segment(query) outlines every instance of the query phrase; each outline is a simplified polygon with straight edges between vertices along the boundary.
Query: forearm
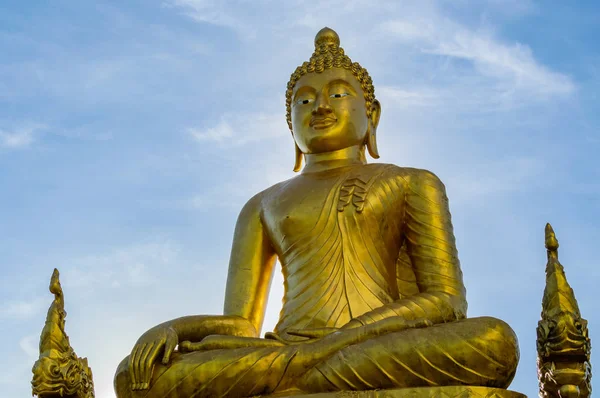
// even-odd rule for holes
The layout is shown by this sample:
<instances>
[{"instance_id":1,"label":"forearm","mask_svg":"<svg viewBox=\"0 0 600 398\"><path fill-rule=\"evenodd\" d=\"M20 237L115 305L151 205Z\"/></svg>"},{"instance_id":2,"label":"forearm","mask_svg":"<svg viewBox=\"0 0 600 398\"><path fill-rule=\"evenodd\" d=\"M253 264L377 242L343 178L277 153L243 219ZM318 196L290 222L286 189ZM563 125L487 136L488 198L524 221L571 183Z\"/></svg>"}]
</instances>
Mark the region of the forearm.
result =
<instances>
[{"instance_id":1,"label":"forearm","mask_svg":"<svg viewBox=\"0 0 600 398\"><path fill-rule=\"evenodd\" d=\"M258 337L258 333L252 323L243 317L235 316L213 315L195 315L193 316L187 316L175 319L166 323L177 332L179 341L201 341L205 336L218 334L225 335L249 337Z\"/></svg>"},{"instance_id":2,"label":"forearm","mask_svg":"<svg viewBox=\"0 0 600 398\"><path fill-rule=\"evenodd\" d=\"M428 321L434 324L448 322L464 318L466 313L466 302L463 297L441 292L435 292L431 293L421 293L389 303L355 318L356 321L364 325L368 325L386 318L397 317L410 321L415 320L423 320Z\"/></svg>"}]
</instances>

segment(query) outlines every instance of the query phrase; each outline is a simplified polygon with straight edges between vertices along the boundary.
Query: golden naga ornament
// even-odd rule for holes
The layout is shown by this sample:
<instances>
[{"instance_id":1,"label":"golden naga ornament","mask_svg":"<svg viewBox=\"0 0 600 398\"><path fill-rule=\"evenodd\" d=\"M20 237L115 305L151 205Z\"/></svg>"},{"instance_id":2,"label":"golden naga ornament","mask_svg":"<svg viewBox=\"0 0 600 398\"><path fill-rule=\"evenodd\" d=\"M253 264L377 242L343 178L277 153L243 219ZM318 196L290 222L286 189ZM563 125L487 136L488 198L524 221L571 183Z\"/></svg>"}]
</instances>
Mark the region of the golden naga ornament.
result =
<instances>
[{"instance_id":1,"label":"golden naga ornament","mask_svg":"<svg viewBox=\"0 0 600 398\"><path fill-rule=\"evenodd\" d=\"M572 289L567 281L564 269L558 259L558 249L559 245L551 225L547 223L545 233L545 241L548 257L548 261L546 269L546 285L543 297L541 319L538 324L537 332L538 372L540 387L540 397L545 398L586 398L591 396L591 365L590 361L591 343L588 336L587 321L581 317L580 310Z\"/></svg>"},{"instance_id":2,"label":"golden naga ornament","mask_svg":"<svg viewBox=\"0 0 600 398\"><path fill-rule=\"evenodd\" d=\"M91 370L88 365L86 358L78 358L70 344L69 339L65 332L65 321L66 313L64 309L64 297L60 282L58 269L54 269L49 288L50 292L54 294L55 298L48 311L45 325L41 333L39 349L40 356L33 366L32 394L41 398L94 398L94 389Z\"/></svg>"},{"instance_id":3,"label":"golden naga ornament","mask_svg":"<svg viewBox=\"0 0 600 398\"><path fill-rule=\"evenodd\" d=\"M505 322L491 317L466 318L467 301L444 184L430 171L379 163L367 164L366 153L378 158L376 135L381 110L369 73L343 53L337 33L325 27L316 35L314 55L292 74L286 93L287 118L295 143L295 170L303 170L298 176L270 187L251 198L240 213L233 238L223 315L192 315L165 322L145 332L117 369L114 382L118 398L134 397L161 398L283 396L321 394L316 397L343 396L350 391L358 397L434 397L445 396L518 397L523 395L506 390L515 373L519 357L517 337ZM275 330L259 337L276 258L281 263L285 287L283 307Z\"/></svg>"}]
</instances>

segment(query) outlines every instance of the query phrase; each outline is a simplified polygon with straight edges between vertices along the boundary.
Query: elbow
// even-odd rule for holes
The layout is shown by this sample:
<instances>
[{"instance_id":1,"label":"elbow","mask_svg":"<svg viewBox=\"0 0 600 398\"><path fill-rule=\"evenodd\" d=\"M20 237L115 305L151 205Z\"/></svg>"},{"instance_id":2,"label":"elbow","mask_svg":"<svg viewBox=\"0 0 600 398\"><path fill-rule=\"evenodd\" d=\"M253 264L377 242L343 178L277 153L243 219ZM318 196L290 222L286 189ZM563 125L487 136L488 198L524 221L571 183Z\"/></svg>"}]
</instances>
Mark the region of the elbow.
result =
<instances>
[{"instance_id":1,"label":"elbow","mask_svg":"<svg viewBox=\"0 0 600 398\"><path fill-rule=\"evenodd\" d=\"M444 322L450 322L458 320L465 319L467 314L467 303L465 295L459 294L455 294L444 292L430 292L427 294L437 302L437 306L441 313L441 316Z\"/></svg>"},{"instance_id":2,"label":"elbow","mask_svg":"<svg viewBox=\"0 0 600 398\"><path fill-rule=\"evenodd\" d=\"M468 307L465 295L457 295L445 293L447 297L447 301L450 305L449 306L452 311L451 319L452 321L457 320L465 319L467 315L467 309Z\"/></svg>"}]
</instances>

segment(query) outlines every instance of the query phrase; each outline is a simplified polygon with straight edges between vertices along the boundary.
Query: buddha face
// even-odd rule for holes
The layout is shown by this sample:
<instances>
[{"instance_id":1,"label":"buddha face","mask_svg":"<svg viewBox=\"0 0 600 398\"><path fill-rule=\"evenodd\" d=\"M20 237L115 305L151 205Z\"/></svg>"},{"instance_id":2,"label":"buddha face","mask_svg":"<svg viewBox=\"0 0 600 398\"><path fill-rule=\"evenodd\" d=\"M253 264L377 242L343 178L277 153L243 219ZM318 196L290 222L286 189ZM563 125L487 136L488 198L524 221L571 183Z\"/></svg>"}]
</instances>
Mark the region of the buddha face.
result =
<instances>
[{"instance_id":1,"label":"buddha face","mask_svg":"<svg viewBox=\"0 0 600 398\"><path fill-rule=\"evenodd\" d=\"M311 154L329 152L364 144L370 126L373 131L377 125L379 114L379 104L375 101L373 108L377 108L370 120L367 116L366 103L361 85L350 71L342 68L329 68L320 73L309 73L301 77L296 84L292 96L292 110L291 114L293 135L297 145L304 154Z\"/></svg>"}]
</instances>

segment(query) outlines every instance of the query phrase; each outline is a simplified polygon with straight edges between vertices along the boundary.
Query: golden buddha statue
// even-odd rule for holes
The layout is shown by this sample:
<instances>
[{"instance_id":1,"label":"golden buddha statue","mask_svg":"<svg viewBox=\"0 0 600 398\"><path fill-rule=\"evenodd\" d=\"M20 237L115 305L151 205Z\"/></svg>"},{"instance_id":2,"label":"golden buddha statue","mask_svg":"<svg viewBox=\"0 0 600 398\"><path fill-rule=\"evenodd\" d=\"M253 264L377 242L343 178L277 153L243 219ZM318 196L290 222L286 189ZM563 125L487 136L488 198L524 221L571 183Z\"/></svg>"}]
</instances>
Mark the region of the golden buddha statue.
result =
<instances>
[{"instance_id":1,"label":"golden buddha statue","mask_svg":"<svg viewBox=\"0 0 600 398\"><path fill-rule=\"evenodd\" d=\"M413 396L522 396L505 390L515 374L519 356L517 337L506 323L490 317L466 319L467 302L444 185L429 171L386 164L367 164L365 152L378 159L376 133L381 111L368 72L345 55L336 32L325 27L316 35L314 55L293 72L286 93L287 118L296 146L295 171L303 170L298 176L273 186L251 198L241 211L234 234L223 315L203 315L182 317L154 327L140 337L129 356L119 366L114 380L118 397L247 397L273 394L280 396L347 391L364 391L449 386L449 391L462 392L457 386L472 386L470 394L437 395L422 391ZM282 265L286 293L276 330L259 338L276 258ZM494 392L474 393L483 386Z\"/></svg>"}]
</instances>

